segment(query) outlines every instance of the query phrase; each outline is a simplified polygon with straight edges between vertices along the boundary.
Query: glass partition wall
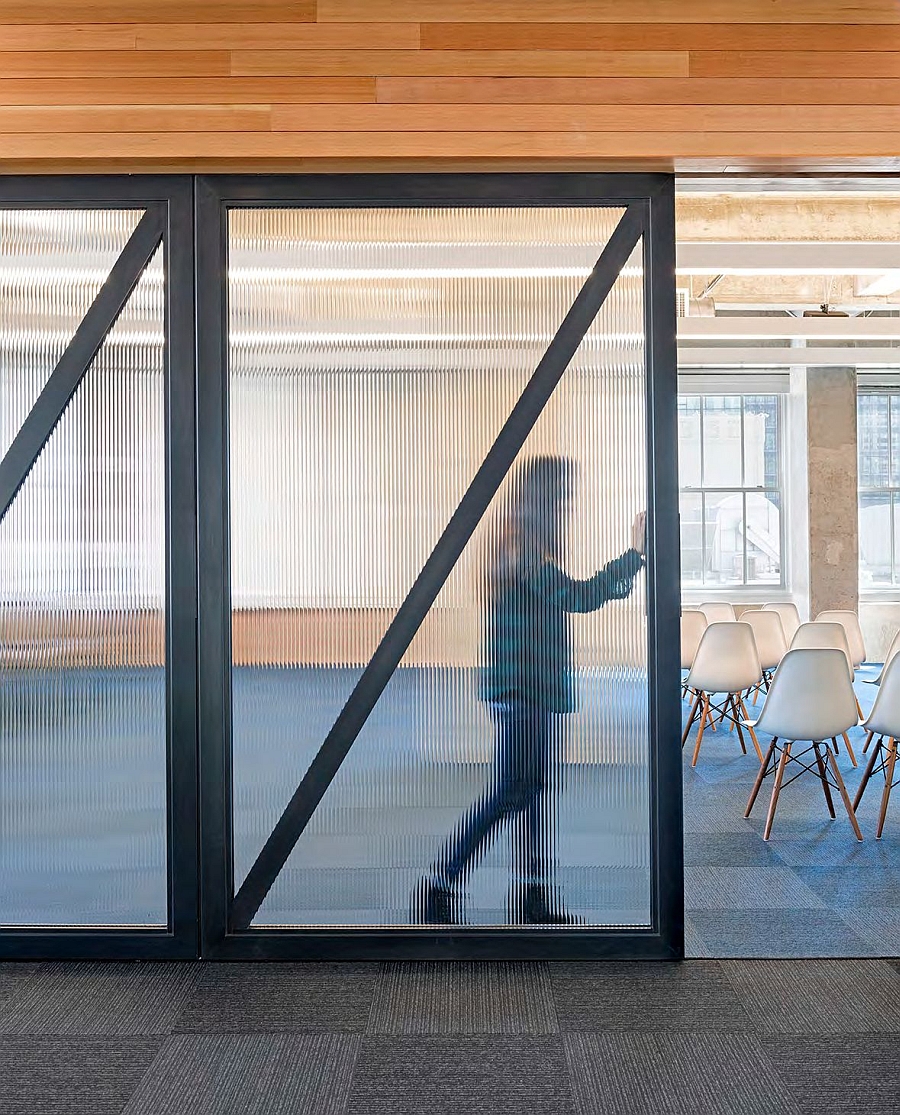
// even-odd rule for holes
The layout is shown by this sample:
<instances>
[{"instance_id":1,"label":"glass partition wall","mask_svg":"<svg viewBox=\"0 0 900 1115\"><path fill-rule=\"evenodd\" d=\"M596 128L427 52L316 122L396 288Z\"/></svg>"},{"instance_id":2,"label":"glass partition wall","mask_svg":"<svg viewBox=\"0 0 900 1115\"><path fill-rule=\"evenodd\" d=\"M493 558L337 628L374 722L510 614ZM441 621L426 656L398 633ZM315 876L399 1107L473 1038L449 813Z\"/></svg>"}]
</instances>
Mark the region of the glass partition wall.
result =
<instances>
[{"instance_id":1,"label":"glass partition wall","mask_svg":"<svg viewBox=\"0 0 900 1115\"><path fill-rule=\"evenodd\" d=\"M218 633L230 665L219 710L208 703L203 728L228 739L223 763L206 773L207 800L227 803L209 875L231 895L209 944L223 955L449 954L678 953L680 822L674 800L660 804L656 781L677 733L677 710L661 682L677 630L674 313L650 271L653 202L625 196L558 201L501 190L475 204L452 194L397 204L383 179L379 194L355 205L326 191L291 204L277 192L230 205L227 184L206 196L210 257L227 258L227 284L200 322L228 329L219 382L201 386L201 480L219 481L228 516L219 599L210 591L208 606L231 616ZM205 411L210 425L209 453L204 454Z\"/></svg>"},{"instance_id":2,"label":"glass partition wall","mask_svg":"<svg viewBox=\"0 0 900 1115\"><path fill-rule=\"evenodd\" d=\"M673 181L664 175L171 176L0 178L0 957L674 957L683 953L682 909Z\"/></svg>"}]
</instances>

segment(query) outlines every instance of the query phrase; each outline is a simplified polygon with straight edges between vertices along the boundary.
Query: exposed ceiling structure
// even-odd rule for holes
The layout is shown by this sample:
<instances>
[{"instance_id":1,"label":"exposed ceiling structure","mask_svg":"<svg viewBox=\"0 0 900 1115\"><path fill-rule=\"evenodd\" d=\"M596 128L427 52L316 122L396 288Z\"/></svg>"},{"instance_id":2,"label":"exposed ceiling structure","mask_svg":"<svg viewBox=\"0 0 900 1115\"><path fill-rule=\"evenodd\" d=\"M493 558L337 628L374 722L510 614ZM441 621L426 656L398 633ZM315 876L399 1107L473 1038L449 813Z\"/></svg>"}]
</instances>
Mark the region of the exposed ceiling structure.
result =
<instances>
[{"instance_id":1,"label":"exposed ceiling structure","mask_svg":"<svg viewBox=\"0 0 900 1115\"><path fill-rule=\"evenodd\" d=\"M678 324L681 366L828 363L900 367L900 179L872 183L784 182L750 184L713 181L681 181L677 203L677 267L683 317Z\"/></svg>"}]
</instances>

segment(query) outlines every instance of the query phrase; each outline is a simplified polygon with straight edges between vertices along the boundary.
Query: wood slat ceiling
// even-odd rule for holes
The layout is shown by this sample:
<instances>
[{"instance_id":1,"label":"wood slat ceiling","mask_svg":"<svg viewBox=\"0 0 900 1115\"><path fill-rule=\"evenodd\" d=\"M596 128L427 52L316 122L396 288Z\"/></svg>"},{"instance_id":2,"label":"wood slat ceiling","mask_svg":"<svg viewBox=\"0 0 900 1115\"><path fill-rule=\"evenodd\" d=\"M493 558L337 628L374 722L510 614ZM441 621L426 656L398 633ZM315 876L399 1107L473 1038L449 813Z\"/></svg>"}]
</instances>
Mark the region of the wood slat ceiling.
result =
<instances>
[{"instance_id":1,"label":"wood slat ceiling","mask_svg":"<svg viewBox=\"0 0 900 1115\"><path fill-rule=\"evenodd\" d=\"M0 1L0 171L65 169L385 167L423 162L437 166L646 167L719 170L740 167L895 169L900 165L900 4L892 0L583 0L311 0L234 3L227 0L76 0L66 3Z\"/></svg>"}]
</instances>

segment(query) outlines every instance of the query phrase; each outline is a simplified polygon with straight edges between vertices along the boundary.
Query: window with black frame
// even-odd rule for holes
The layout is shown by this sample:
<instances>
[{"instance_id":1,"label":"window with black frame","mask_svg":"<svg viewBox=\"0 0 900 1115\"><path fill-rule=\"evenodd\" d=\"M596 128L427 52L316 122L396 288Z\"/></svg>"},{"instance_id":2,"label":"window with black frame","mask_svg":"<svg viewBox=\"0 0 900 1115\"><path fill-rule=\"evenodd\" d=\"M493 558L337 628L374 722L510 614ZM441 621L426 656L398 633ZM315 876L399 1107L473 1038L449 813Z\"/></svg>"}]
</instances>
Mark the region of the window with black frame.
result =
<instances>
[{"instance_id":1,"label":"window with black frame","mask_svg":"<svg viewBox=\"0 0 900 1115\"><path fill-rule=\"evenodd\" d=\"M858 397L857 418L859 502L859 541L860 589L875 590L900 585L900 542L897 534L900 514L900 390L873 390L860 393Z\"/></svg>"},{"instance_id":2,"label":"window with black frame","mask_svg":"<svg viewBox=\"0 0 900 1115\"><path fill-rule=\"evenodd\" d=\"M737 588L782 585L784 580L783 549L783 498L781 456L782 402L779 394L692 394L678 395L682 581L683 588Z\"/></svg>"}]
</instances>

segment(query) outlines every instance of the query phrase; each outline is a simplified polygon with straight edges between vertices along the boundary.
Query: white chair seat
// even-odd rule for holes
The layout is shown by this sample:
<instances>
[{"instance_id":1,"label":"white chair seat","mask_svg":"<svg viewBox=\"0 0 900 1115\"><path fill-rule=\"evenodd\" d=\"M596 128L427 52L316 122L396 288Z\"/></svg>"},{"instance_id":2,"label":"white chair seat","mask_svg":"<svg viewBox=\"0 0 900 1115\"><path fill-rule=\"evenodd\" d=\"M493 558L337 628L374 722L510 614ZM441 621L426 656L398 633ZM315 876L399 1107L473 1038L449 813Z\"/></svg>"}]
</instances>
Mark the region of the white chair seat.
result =
<instances>
[{"instance_id":1,"label":"white chair seat","mask_svg":"<svg viewBox=\"0 0 900 1115\"><path fill-rule=\"evenodd\" d=\"M832 610L821 612L816 618L815 622L839 623L844 629L847 637L852 663L856 669L865 662L867 657L865 643L858 616L855 612L847 610Z\"/></svg>"},{"instance_id":2,"label":"white chair seat","mask_svg":"<svg viewBox=\"0 0 900 1115\"><path fill-rule=\"evenodd\" d=\"M873 774L877 771L884 771L884 785L876 833L877 838L881 838L885 822L891 791L894 785L898 756L898 739L900 735L900 656L895 655L885 667L881 684L872 711L863 726L869 734L867 744L874 736L878 737L863 775L854 803L854 809L858 806Z\"/></svg>"},{"instance_id":3,"label":"white chair seat","mask_svg":"<svg viewBox=\"0 0 900 1115\"><path fill-rule=\"evenodd\" d=\"M831 788L838 789L857 838L863 839L835 757L826 741L834 739L858 723L857 706L846 654L840 647L790 649L776 672L760 716L753 723L751 730L772 735L772 739L750 796L745 815L749 817L764 779L770 775L774 776L772 795L764 831L764 839L769 839L787 765L792 762L799 763L805 772L813 769L813 756L831 817L835 816ZM809 741L809 747L797 752L793 748L797 741ZM809 754L810 762L803 761Z\"/></svg>"}]
</instances>

